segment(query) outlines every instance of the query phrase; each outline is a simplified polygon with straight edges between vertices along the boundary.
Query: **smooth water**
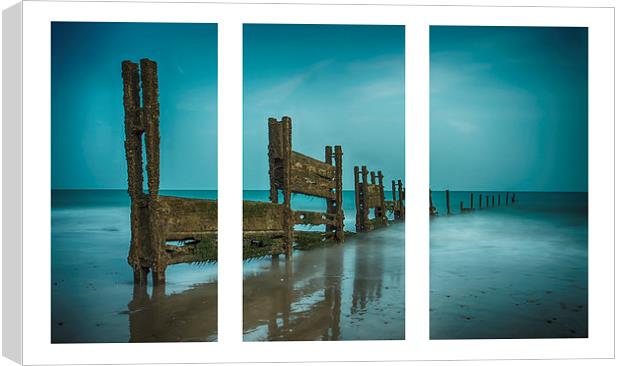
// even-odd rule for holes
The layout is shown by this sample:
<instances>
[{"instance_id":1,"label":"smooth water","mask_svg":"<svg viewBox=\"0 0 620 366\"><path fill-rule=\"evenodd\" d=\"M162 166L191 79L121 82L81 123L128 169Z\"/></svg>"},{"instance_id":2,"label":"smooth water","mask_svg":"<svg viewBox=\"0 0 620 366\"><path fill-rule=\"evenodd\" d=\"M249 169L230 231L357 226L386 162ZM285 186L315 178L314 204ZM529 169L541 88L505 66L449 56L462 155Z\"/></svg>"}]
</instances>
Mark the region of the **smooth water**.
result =
<instances>
[{"instance_id":1,"label":"smooth water","mask_svg":"<svg viewBox=\"0 0 620 366\"><path fill-rule=\"evenodd\" d=\"M291 259L265 257L244 262L244 341L280 340L361 340L404 339L405 319L405 296L404 223L400 222L369 233L360 233L346 239L345 244L334 244L306 251L295 251ZM355 215L354 192L345 190L343 197L346 230L355 232ZM298 195L292 198L292 208L318 211L325 210L325 200ZM244 191L244 199L268 201L268 191ZM323 231L325 227L316 227Z\"/></svg>"},{"instance_id":2,"label":"smooth water","mask_svg":"<svg viewBox=\"0 0 620 366\"><path fill-rule=\"evenodd\" d=\"M464 206L469 207L469 192L451 192L452 216L446 216L445 192L433 192L433 202L442 216L430 218L430 334L432 339L588 337L588 193L516 193L516 202L506 205L503 192L500 206L490 208L462 214L458 212L459 202L464 200ZM474 207L478 208L478 192L475 192Z\"/></svg>"},{"instance_id":3,"label":"smooth water","mask_svg":"<svg viewBox=\"0 0 620 366\"><path fill-rule=\"evenodd\" d=\"M217 339L217 264L179 264L167 268L165 293L153 293L152 288L147 289L150 295L133 287L133 273L127 262L130 240L130 200L125 190L92 190L75 191L61 190L52 192L52 249L52 281L51 285L52 317L52 343L104 342L187 341L195 340L210 341ZM218 191L161 191L162 195L215 199Z\"/></svg>"}]
</instances>

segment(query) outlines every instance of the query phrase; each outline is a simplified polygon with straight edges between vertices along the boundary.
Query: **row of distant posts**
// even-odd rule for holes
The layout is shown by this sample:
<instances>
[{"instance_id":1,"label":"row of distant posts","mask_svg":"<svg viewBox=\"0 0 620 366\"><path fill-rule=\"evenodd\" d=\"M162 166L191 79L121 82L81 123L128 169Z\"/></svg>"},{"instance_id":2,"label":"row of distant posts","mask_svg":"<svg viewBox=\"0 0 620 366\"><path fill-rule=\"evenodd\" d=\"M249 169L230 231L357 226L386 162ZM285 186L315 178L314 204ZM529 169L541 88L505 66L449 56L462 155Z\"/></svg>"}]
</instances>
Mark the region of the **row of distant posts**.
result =
<instances>
[{"instance_id":1,"label":"row of distant posts","mask_svg":"<svg viewBox=\"0 0 620 366\"><path fill-rule=\"evenodd\" d=\"M478 194L478 208L480 209L492 207L495 207L497 202L497 207L501 206L502 199L502 195L504 195L506 207L510 203L516 203L516 197L515 193L505 192L505 194L501 193L493 194L485 194L485 205L483 205L483 194ZM463 201L460 201L460 212L471 212L475 210L474 203L474 193L470 193L470 200L469 207L465 207ZM437 208L433 205L432 192L433 191L429 190L429 196L430 204L429 213L434 216L438 215ZM448 215L452 214L450 195L450 191L446 189L446 211Z\"/></svg>"}]
</instances>

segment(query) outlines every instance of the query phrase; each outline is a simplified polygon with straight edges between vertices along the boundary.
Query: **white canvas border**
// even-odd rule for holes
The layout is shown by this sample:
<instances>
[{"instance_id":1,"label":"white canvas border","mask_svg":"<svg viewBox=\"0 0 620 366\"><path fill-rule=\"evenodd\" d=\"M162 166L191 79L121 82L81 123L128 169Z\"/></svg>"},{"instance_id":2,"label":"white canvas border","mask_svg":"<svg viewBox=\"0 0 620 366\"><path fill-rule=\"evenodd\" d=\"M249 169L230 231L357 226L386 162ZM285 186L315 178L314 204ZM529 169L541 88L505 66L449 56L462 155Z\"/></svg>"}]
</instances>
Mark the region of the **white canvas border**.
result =
<instances>
[{"instance_id":1,"label":"white canvas border","mask_svg":"<svg viewBox=\"0 0 620 366\"><path fill-rule=\"evenodd\" d=\"M23 125L23 160L24 279L23 360L25 364L100 363L177 363L242 362L469 359L600 358L613 356L613 258L613 146L613 8L544 8L393 6L264 4L259 5L182 3L120 3L32 2L27 0L24 4L23 86L24 90ZM50 20L62 21L219 22L218 126L220 234L219 297L219 343L106 344L52 345L50 339L50 256L45 254L50 242L50 161L48 156L50 147ZM241 243L242 85L242 25L248 23L402 24L406 26L406 164L410 214L406 224L406 341L294 342L242 342L242 280ZM590 182L589 259L590 339L428 341L428 219L426 198L428 193L428 29L428 25L498 25L589 26L589 166Z\"/></svg>"}]
</instances>

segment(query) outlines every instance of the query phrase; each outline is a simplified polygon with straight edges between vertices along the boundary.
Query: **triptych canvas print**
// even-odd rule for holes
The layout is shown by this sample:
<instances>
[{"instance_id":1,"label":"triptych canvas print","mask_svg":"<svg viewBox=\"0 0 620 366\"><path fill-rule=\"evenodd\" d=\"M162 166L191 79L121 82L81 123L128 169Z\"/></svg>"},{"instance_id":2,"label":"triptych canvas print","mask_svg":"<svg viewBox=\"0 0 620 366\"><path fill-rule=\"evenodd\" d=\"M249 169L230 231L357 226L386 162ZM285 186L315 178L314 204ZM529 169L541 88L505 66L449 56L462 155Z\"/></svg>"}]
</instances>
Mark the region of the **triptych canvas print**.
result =
<instances>
[{"instance_id":1,"label":"triptych canvas print","mask_svg":"<svg viewBox=\"0 0 620 366\"><path fill-rule=\"evenodd\" d=\"M3 77L17 85L3 90L3 237L3 316L5 356L24 364L260 363L614 358L614 228L613 7L453 6L166 2L104 2L26 1L3 13Z\"/></svg>"},{"instance_id":2,"label":"triptych canvas print","mask_svg":"<svg viewBox=\"0 0 620 366\"><path fill-rule=\"evenodd\" d=\"M405 25L299 24L243 24L243 126L242 130L243 180L238 205L243 206L242 243L218 242L218 196L218 157L218 23L128 23L55 21L51 25L51 343L208 342L218 341L218 273L228 265L218 260L218 247L243 247L243 341L405 340L405 271L419 271L405 263L405 245L429 246L429 339L588 338L588 28L576 27L429 26L430 178L429 197L410 195L405 178L405 114L410 106L405 94ZM429 207L429 242L420 241L418 233L405 230L406 208L423 203Z\"/></svg>"}]
</instances>

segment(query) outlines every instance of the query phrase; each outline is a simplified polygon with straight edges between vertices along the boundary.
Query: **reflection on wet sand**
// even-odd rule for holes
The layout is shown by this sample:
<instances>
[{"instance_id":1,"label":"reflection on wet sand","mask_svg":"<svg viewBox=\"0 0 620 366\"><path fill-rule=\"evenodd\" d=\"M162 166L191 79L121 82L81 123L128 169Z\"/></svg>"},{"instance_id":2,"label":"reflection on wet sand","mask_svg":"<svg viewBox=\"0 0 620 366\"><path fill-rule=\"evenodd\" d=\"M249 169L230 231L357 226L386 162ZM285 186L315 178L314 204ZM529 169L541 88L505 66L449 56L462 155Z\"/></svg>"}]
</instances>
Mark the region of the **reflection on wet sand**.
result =
<instances>
[{"instance_id":1,"label":"reflection on wet sand","mask_svg":"<svg viewBox=\"0 0 620 366\"><path fill-rule=\"evenodd\" d=\"M201 284L183 292L166 295L163 286L156 287L150 297L146 286L134 285L132 301L128 305L130 342L166 342L189 341L215 341L217 337L217 282Z\"/></svg>"},{"instance_id":2,"label":"reflection on wet sand","mask_svg":"<svg viewBox=\"0 0 620 366\"><path fill-rule=\"evenodd\" d=\"M267 258L246 262L244 269L244 340L335 340L358 339L404 339L404 224L395 224L388 228L369 233L359 234L342 245L335 245L296 253L290 258Z\"/></svg>"}]
</instances>

